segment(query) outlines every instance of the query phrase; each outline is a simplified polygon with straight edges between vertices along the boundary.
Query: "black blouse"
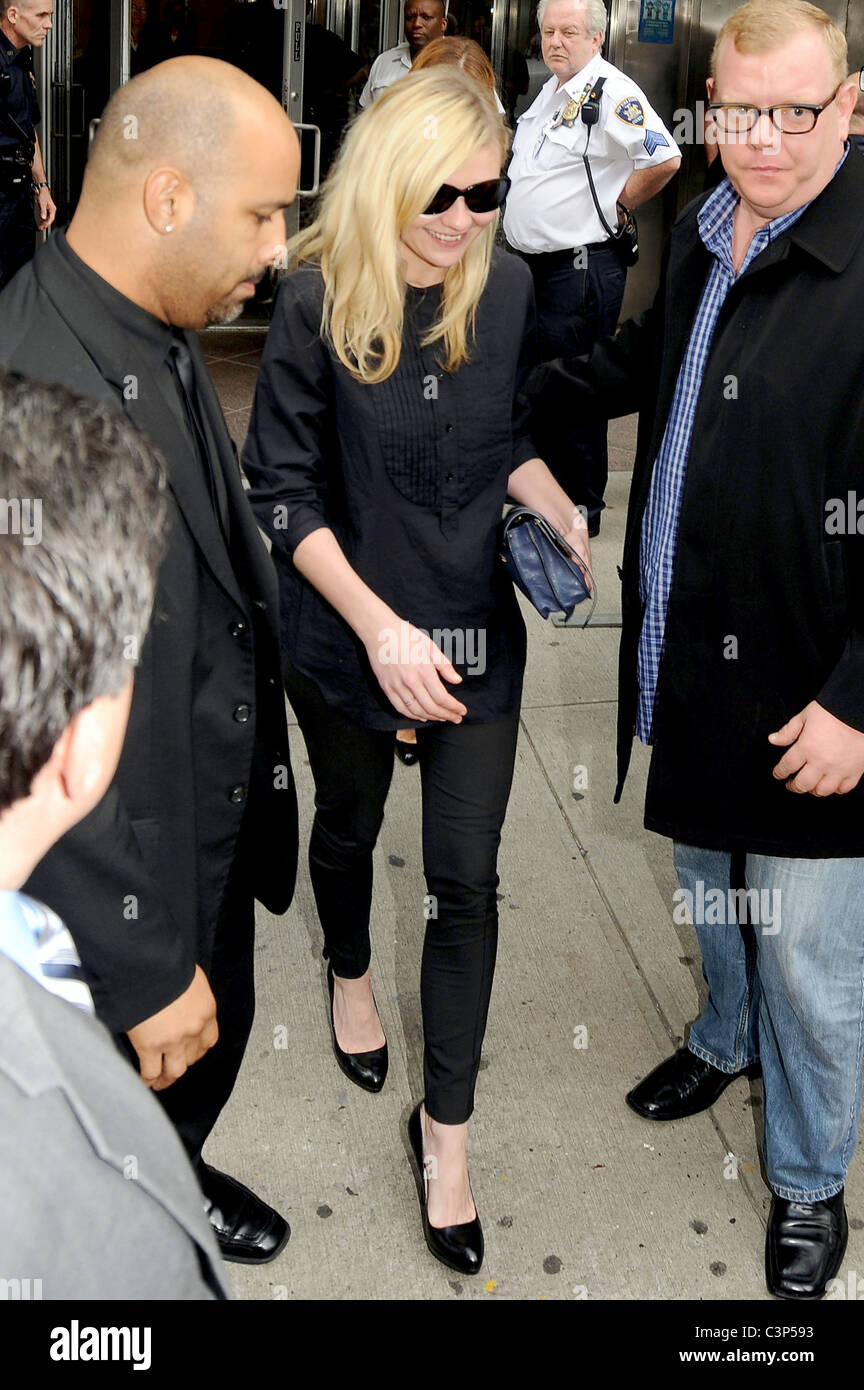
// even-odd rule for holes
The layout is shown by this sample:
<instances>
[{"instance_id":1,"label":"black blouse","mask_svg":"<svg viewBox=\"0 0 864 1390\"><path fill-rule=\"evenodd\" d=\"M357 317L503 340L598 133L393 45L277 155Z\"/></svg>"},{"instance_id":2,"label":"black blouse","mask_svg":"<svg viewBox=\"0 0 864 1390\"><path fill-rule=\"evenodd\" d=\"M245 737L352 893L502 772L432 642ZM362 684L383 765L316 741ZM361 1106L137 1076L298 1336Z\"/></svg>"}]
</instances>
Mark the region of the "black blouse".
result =
<instances>
[{"instance_id":1,"label":"black blouse","mask_svg":"<svg viewBox=\"0 0 864 1390\"><path fill-rule=\"evenodd\" d=\"M282 281L275 302L242 464L251 485L249 496L261 526L271 538L280 581L283 641L290 663L317 683L327 701L368 727L384 730L417 725L396 713L373 675L362 643L343 619L293 565L293 549L315 529L331 527L353 569L400 618L430 634L463 677L462 685L448 687L467 708L466 722L492 722L519 707L525 659L525 629L511 582L498 555L498 542L509 474L537 453L527 431L528 408L521 390L534 362L534 307L531 275L523 260L496 249L487 286L478 306L470 359L451 375L441 367L442 342L423 349L420 341L440 309L441 288L407 289L402 350L397 370L386 381L373 385L356 381L319 334L324 284L318 268L302 267Z\"/></svg>"}]
</instances>

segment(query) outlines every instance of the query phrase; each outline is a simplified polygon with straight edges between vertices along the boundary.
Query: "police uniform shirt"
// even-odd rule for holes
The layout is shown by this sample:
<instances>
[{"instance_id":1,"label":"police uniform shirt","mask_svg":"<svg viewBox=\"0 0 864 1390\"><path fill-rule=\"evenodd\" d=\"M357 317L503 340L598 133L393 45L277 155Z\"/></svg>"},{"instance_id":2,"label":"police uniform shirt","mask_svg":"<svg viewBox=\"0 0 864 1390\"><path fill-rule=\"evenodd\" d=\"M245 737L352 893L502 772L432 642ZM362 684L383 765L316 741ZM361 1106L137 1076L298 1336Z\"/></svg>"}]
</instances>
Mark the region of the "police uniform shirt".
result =
<instances>
[{"instance_id":1,"label":"police uniform shirt","mask_svg":"<svg viewBox=\"0 0 864 1390\"><path fill-rule=\"evenodd\" d=\"M25 143L25 139L32 142L41 117L32 62L32 49L28 44L19 50L0 31L0 74L5 74L9 79L8 86L5 80L0 79L0 154L9 156ZM15 131L13 121L21 127L22 135Z\"/></svg>"},{"instance_id":2,"label":"police uniform shirt","mask_svg":"<svg viewBox=\"0 0 864 1390\"><path fill-rule=\"evenodd\" d=\"M367 80L359 99L360 106L364 108L369 105L388 87L411 71L412 61L409 44L405 41L381 54L373 63Z\"/></svg>"},{"instance_id":3,"label":"police uniform shirt","mask_svg":"<svg viewBox=\"0 0 864 1390\"><path fill-rule=\"evenodd\" d=\"M533 254L560 251L609 240L595 207L582 158L587 149L597 194L607 222L614 228L618 225L617 200L632 172L655 167L680 155L676 142L639 87L621 71L596 54L585 68L558 89L558 78L552 75L530 108L518 118L509 173L512 183L505 208L504 229L508 242L519 251ZM590 128L581 119L581 105L600 76L607 78L600 102L600 120Z\"/></svg>"}]
</instances>

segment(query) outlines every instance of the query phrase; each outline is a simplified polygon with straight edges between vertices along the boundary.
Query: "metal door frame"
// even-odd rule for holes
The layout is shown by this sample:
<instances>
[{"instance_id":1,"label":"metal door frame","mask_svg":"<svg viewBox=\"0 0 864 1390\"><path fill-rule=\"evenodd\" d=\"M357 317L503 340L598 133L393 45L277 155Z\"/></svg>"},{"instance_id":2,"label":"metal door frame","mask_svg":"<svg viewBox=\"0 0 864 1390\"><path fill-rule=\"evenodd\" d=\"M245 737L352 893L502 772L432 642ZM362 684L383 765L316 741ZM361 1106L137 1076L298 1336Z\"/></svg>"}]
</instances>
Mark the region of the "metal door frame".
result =
<instances>
[{"instance_id":1,"label":"metal door frame","mask_svg":"<svg viewBox=\"0 0 864 1390\"><path fill-rule=\"evenodd\" d=\"M321 139L319 127L303 123L303 88L305 53L306 0L291 0L285 8L284 30L282 104L302 140L302 131L311 131L314 136L313 173L309 187L298 186L297 197L285 212L286 233L289 239L299 231L300 198L314 196L319 188Z\"/></svg>"}]
</instances>

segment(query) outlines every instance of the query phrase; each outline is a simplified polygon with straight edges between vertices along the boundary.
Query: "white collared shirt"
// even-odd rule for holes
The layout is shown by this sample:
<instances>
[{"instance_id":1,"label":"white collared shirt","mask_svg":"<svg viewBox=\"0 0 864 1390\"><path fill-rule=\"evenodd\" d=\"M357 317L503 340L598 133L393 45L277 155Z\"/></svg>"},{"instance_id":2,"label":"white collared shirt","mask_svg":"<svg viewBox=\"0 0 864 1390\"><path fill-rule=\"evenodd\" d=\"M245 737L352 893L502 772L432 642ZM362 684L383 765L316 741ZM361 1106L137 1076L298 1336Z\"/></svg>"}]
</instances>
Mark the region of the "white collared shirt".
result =
<instances>
[{"instance_id":1,"label":"white collared shirt","mask_svg":"<svg viewBox=\"0 0 864 1390\"><path fill-rule=\"evenodd\" d=\"M388 87L412 70L412 62L409 44L405 42L380 55L373 64L367 80L359 99L360 106L364 108L369 105ZM501 102L496 90L493 94L497 110L500 115L505 114L505 108Z\"/></svg>"},{"instance_id":2,"label":"white collared shirt","mask_svg":"<svg viewBox=\"0 0 864 1390\"><path fill-rule=\"evenodd\" d=\"M616 201L633 171L655 167L681 155L676 142L639 87L621 71L597 55L559 90L557 76L551 76L529 109L518 118L509 173L512 183L504 214L504 232L512 247L533 254L563 250L604 242L609 238L594 206L582 157L587 149L597 194L608 224L615 229L618 223ZM600 76L606 76L598 123L589 129L579 115L567 126L559 121L568 101L580 103Z\"/></svg>"},{"instance_id":3,"label":"white collared shirt","mask_svg":"<svg viewBox=\"0 0 864 1390\"><path fill-rule=\"evenodd\" d=\"M359 98L359 105L364 108L369 105L388 87L411 71L412 63L409 44L405 41L379 55L373 63L366 83Z\"/></svg>"}]
</instances>

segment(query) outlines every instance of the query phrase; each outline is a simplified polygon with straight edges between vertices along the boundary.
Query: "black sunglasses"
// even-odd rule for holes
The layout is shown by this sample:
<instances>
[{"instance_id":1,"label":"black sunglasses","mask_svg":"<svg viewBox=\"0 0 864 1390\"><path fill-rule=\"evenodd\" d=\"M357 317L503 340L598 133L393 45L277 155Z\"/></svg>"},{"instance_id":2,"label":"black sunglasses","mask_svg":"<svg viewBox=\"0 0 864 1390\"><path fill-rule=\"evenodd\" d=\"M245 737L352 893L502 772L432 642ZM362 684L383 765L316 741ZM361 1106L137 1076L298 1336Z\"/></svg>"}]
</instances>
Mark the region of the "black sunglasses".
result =
<instances>
[{"instance_id":1,"label":"black sunglasses","mask_svg":"<svg viewBox=\"0 0 864 1390\"><path fill-rule=\"evenodd\" d=\"M463 197L469 210L474 213L486 213L500 208L504 202L511 184L509 177L502 177L478 183L462 189L446 184L442 185L430 203L424 210L423 215L437 215L449 209L459 197Z\"/></svg>"}]
</instances>

